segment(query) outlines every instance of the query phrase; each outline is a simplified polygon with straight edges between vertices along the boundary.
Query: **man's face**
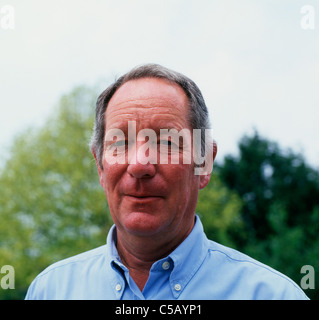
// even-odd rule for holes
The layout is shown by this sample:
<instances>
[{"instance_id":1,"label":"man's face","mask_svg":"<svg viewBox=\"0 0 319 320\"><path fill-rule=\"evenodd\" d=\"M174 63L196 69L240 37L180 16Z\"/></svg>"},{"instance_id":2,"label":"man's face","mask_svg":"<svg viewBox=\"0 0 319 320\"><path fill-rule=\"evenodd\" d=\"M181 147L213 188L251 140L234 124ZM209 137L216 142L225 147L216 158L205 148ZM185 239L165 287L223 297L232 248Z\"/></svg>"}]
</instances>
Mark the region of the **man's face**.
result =
<instances>
[{"instance_id":1,"label":"man's face","mask_svg":"<svg viewBox=\"0 0 319 320\"><path fill-rule=\"evenodd\" d=\"M118 163L110 164L105 155L107 144L104 148L103 169L98 167L101 185L105 191L113 221L117 227L118 232L138 236L166 236L168 240L173 237L182 238L186 237L193 227L195 210L199 189L205 187L209 180L209 176L202 176L194 175L194 163L188 164L183 164L183 151L181 147L177 151L177 156L181 158L178 164L170 164L170 154L168 154L169 164L160 164L159 157L155 164L143 162L143 153L137 153L136 162L127 161L123 164ZM105 116L106 131L110 129L121 129L128 139L128 121L136 122L136 133L143 129L152 129L157 135L158 147L162 142L159 135L160 129L169 129L174 128L178 131L186 128L192 132L188 119L189 111L188 100L182 88L161 79L146 78L128 81L119 88L109 102ZM144 143L139 141L136 144L137 149Z\"/></svg>"}]
</instances>

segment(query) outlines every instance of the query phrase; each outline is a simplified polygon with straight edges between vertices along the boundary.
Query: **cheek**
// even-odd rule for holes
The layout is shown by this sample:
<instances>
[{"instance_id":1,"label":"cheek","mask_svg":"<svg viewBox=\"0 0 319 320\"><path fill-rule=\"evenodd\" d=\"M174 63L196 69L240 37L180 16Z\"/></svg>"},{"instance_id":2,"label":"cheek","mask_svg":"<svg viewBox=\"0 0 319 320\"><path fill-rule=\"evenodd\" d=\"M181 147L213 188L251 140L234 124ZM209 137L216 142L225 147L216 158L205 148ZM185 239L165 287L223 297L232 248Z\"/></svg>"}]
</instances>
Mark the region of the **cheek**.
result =
<instances>
[{"instance_id":1,"label":"cheek","mask_svg":"<svg viewBox=\"0 0 319 320\"><path fill-rule=\"evenodd\" d=\"M117 185L123 174L124 171L125 173L125 168L121 165L115 164L111 165L109 164L105 164L104 166L103 179L104 186L103 186L106 196L114 191L115 191Z\"/></svg>"},{"instance_id":2,"label":"cheek","mask_svg":"<svg viewBox=\"0 0 319 320\"><path fill-rule=\"evenodd\" d=\"M179 199L179 206L184 206L195 198L197 199L197 197L199 186L199 176L194 175L193 168L192 166L187 166L183 165L183 166L171 172L169 185L171 186L171 191L174 187L175 200Z\"/></svg>"}]
</instances>

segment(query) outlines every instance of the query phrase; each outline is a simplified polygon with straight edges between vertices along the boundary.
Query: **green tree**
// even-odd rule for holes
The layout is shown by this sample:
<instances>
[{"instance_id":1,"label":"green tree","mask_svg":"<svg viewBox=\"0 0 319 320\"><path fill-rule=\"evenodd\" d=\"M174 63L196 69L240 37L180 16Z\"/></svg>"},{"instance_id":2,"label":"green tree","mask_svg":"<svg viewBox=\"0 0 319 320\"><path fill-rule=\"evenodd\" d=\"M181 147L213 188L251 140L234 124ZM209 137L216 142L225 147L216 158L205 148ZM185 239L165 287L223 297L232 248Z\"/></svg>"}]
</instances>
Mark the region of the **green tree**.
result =
<instances>
[{"instance_id":1,"label":"green tree","mask_svg":"<svg viewBox=\"0 0 319 320\"><path fill-rule=\"evenodd\" d=\"M62 97L54 113L42 128L23 132L15 141L12 146L9 159L3 167L0 176L0 188L1 192L0 205L0 265L7 264L14 266L15 270L15 290L0 290L0 298L24 298L28 286L35 276L46 267L53 262L84 251L105 243L107 231L111 224L104 193L100 186L95 163L88 146L93 124L95 100L97 96L95 90L84 87L78 87L69 94Z\"/></svg>"},{"instance_id":2,"label":"green tree","mask_svg":"<svg viewBox=\"0 0 319 320\"><path fill-rule=\"evenodd\" d=\"M235 191L230 191L220 179L217 174L213 173L210 181L206 188L200 190L196 211L200 217L204 227L205 232L208 238L224 245L236 248L237 244L236 240L240 234L244 231L241 215L242 201Z\"/></svg>"},{"instance_id":3,"label":"green tree","mask_svg":"<svg viewBox=\"0 0 319 320\"><path fill-rule=\"evenodd\" d=\"M286 274L299 283L301 278L300 271L301 267L308 264L314 267L318 266L319 248L318 236L319 230L319 172L307 165L302 156L291 151L282 150L277 143L265 139L256 132L251 136L244 136L239 143L239 156L226 156L223 163L218 166L218 171L221 179L228 187L239 195L243 202L241 213L245 231L241 235L237 242L240 249L245 252ZM307 294L313 298L318 298L317 292L308 290Z\"/></svg>"}]
</instances>

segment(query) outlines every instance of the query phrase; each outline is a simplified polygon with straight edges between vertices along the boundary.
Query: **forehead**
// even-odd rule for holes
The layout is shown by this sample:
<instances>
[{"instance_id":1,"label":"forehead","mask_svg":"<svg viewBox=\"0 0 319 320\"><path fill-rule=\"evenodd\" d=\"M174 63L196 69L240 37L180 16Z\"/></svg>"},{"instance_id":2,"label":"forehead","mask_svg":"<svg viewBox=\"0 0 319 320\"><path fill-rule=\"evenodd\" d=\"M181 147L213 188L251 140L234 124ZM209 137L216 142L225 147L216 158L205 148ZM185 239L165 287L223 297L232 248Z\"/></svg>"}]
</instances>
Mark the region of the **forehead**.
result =
<instances>
[{"instance_id":1,"label":"forehead","mask_svg":"<svg viewBox=\"0 0 319 320\"><path fill-rule=\"evenodd\" d=\"M188 126L189 110L189 106L188 99L183 89L178 85L162 79L150 78L141 78L143 79L131 80L123 84L115 93L108 104L105 115L106 127L114 127L123 123L131 120L148 122L150 126L161 123L161 127L165 122L178 122L179 126L183 127Z\"/></svg>"}]
</instances>

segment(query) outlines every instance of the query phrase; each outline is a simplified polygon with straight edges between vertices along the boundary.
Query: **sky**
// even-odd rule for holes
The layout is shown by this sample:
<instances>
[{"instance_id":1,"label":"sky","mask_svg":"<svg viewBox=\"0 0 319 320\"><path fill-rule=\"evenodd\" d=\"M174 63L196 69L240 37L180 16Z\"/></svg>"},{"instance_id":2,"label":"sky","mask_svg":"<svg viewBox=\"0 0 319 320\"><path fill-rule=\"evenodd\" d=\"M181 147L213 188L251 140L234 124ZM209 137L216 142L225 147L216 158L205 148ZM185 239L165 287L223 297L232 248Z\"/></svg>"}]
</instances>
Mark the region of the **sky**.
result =
<instances>
[{"instance_id":1,"label":"sky","mask_svg":"<svg viewBox=\"0 0 319 320\"><path fill-rule=\"evenodd\" d=\"M214 137L218 144L217 159L222 160L226 154L236 154L239 139L245 134L250 134L256 129L262 136L277 142L283 148L302 154L310 165L319 169L319 0L117 0L0 0L0 159L5 159L14 137L28 128L41 126L53 111L61 96L79 85L107 84L116 77L143 63L158 63L184 74L194 80L202 91L210 113ZM14 9L13 14L9 18L6 6Z\"/></svg>"}]
</instances>

